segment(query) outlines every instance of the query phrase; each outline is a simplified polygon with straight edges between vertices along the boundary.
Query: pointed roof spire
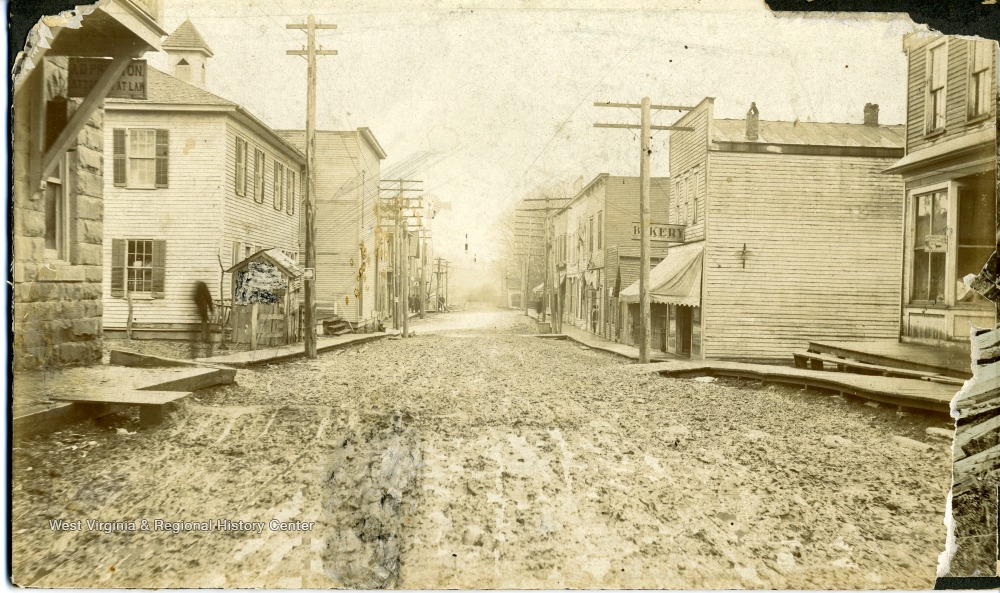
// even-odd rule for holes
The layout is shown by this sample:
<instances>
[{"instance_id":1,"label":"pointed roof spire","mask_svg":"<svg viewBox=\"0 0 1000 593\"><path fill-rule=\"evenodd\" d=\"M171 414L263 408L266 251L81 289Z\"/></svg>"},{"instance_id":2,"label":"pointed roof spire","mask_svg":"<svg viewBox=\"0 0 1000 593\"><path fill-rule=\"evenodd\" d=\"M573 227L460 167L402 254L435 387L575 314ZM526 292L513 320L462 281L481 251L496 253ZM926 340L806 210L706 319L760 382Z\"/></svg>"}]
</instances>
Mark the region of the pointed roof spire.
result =
<instances>
[{"instance_id":1,"label":"pointed roof spire","mask_svg":"<svg viewBox=\"0 0 1000 593\"><path fill-rule=\"evenodd\" d=\"M181 25L162 42L162 47L166 50L172 49L177 50L201 50L208 56L214 55L190 19L186 19Z\"/></svg>"}]
</instances>

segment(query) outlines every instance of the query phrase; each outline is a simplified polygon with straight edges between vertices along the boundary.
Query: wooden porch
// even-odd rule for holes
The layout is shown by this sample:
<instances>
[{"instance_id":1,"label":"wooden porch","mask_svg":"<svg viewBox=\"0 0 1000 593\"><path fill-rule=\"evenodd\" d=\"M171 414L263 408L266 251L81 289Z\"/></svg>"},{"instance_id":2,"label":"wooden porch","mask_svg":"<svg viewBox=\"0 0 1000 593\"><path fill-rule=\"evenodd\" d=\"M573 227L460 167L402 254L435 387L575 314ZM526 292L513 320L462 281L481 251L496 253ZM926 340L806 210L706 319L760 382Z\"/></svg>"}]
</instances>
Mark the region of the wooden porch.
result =
<instances>
[{"instance_id":1,"label":"wooden porch","mask_svg":"<svg viewBox=\"0 0 1000 593\"><path fill-rule=\"evenodd\" d=\"M962 343L934 345L911 342L901 342L893 340L851 341L847 342L835 341L810 342L808 349L809 353L824 354L861 363L896 369L903 369L933 375L940 375L965 380L972 377L971 363L971 351L968 343Z\"/></svg>"}]
</instances>

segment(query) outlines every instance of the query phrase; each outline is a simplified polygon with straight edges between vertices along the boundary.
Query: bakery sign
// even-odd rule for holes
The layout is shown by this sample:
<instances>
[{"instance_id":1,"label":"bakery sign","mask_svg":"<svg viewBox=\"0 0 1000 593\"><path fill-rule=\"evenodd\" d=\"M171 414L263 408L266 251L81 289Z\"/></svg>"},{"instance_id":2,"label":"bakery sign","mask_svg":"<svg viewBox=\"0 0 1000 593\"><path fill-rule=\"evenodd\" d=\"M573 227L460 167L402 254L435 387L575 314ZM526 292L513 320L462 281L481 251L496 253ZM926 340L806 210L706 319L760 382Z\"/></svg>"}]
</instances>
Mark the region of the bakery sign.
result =
<instances>
[{"instance_id":1,"label":"bakery sign","mask_svg":"<svg viewBox=\"0 0 1000 593\"><path fill-rule=\"evenodd\" d=\"M649 237L651 241L677 243L683 243L685 226L680 225L653 223L649 223L648 228ZM642 235L641 226L640 222L634 222L632 236L633 240L640 240Z\"/></svg>"},{"instance_id":2,"label":"bakery sign","mask_svg":"<svg viewBox=\"0 0 1000 593\"><path fill-rule=\"evenodd\" d=\"M102 58L89 58L71 57L68 61L68 85L67 89L69 97L87 97L104 72L111 65L111 60ZM145 100L147 96L147 61L138 59L131 62L107 94L106 98L133 99Z\"/></svg>"}]
</instances>

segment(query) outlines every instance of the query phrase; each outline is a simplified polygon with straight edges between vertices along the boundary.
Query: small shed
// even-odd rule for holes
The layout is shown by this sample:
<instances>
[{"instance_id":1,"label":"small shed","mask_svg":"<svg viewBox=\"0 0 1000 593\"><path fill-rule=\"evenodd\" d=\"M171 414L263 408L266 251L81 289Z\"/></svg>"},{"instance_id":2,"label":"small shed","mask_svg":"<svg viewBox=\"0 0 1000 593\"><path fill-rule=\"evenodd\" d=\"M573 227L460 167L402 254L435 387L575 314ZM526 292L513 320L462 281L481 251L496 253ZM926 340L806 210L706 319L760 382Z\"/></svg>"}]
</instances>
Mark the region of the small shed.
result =
<instances>
[{"instance_id":1,"label":"small shed","mask_svg":"<svg viewBox=\"0 0 1000 593\"><path fill-rule=\"evenodd\" d=\"M249 344L252 350L261 346L273 346L297 342L301 335L300 325L301 279L305 271L279 249L268 249L256 252L228 270L232 279L232 312L231 317L233 341L238 344Z\"/></svg>"}]
</instances>

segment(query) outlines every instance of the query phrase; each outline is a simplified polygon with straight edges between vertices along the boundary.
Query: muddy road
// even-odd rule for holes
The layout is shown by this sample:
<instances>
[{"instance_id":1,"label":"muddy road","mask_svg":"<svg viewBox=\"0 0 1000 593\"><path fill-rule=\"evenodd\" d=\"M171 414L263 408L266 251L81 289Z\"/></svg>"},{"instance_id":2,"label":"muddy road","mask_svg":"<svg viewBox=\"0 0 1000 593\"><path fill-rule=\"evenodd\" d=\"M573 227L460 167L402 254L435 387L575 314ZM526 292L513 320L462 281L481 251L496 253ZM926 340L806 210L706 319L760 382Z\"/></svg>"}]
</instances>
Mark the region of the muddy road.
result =
<instances>
[{"instance_id":1,"label":"muddy road","mask_svg":"<svg viewBox=\"0 0 1000 593\"><path fill-rule=\"evenodd\" d=\"M943 510L950 477L949 443L927 439L926 427L952 428L947 417L905 414L796 388L723 380L712 382L636 375L626 360L565 342L532 338L533 323L515 312L473 311L440 315L412 325L417 335L409 340L388 339L303 360L238 372L237 384L195 393L160 427L138 431L135 415L117 414L14 444L13 569L17 584L43 586L160 587L634 588L927 588L933 586L936 560L944 542ZM895 435L928 442L926 451L892 439Z\"/></svg>"}]
</instances>

